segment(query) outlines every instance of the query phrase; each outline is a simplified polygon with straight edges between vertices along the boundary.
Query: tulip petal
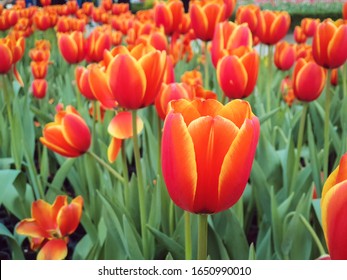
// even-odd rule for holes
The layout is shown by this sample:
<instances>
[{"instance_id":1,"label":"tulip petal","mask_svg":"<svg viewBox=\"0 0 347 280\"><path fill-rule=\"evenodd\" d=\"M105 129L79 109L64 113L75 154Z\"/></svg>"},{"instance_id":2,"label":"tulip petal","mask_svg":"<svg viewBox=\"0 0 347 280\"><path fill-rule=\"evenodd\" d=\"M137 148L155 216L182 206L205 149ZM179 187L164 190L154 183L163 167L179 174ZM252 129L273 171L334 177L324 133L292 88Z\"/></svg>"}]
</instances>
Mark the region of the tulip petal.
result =
<instances>
[{"instance_id":1,"label":"tulip petal","mask_svg":"<svg viewBox=\"0 0 347 280\"><path fill-rule=\"evenodd\" d=\"M167 115L165 122L162 139L162 166L163 174L170 196L177 205L183 209L191 212L193 208L193 199L196 191L197 175L197 169L195 159L194 145L183 118L181 115L172 112Z\"/></svg>"},{"instance_id":2,"label":"tulip petal","mask_svg":"<svg viewBox=\"0 0 347 280\"><path fill-rule=\"evenodd\" d=\"M16 228L16 232L19 234L28 236L34 238L43 238L41 237L47 238L51 236L43 229L39 226L35 220L36 219L25 219L21 221Z\"/></svg>"},{"instance_id":3,"label":"tulip petal","mask_svg":"<svg viewBox=\"0 0 347 280\"><path fill-rule=\"evenodd\" d=\"M37 257L38 260L61 260L65 258L66 258L68 251L66 243L63 240L59 239L54 239L49 241L42 247L42 248L38 254Z\"/></svg>"},{"instance_id":4,"label":"tulip petal","mask_svg":"<svg viewBox=\"0 0 347 280\"><path fill-rule=\"evenodd\" d=\"M207 17L200 6L196 4L192 4L189 12L191 19L191 25L195 33L196 37L202 40L208 41L209 40L213 38L208 38L208 34L207 34L209 23Z\"/></svg>"},{"instance_id":5,"label":"tulip petal","mask_svg":"<svg viewBox=\"0 0 347 280\"><path fill-rule=\"evenodd\" d=\"M131 112L126 111L128 112L121 112L116 115L111 121L108 127L108 132L112 137L120 139L127 139L132 137L133 135L132 119L132 115ZM143 122L140 117L137 117L137 134L139 134L143 129Z\"/></svg>"},{"instance_id":6,"label":"tulip petal","mask_svg":"<svg viewBox=\"0 0 347 280\"><path fill-rule=\"evenodd\" d=\"M82 213L82 204L78 203L70 203L69 205L63 206L59 212L57 219L58 226L61 234L63 237L67 235L71 234L75 231L79 224Z\"/></svg>"},{"instance_id":7,"label":"tulip petal","mask_svg":"<svg viewBox=\"0 0 347 280\"><path fill-rule=\"evenodd\" d=\"M249 178L259 136L259 129L260 127L258 119L253 116L251 120L247 119L239 131L224 159L221 170L219 180L218 196L220 212L221 211L229 208L237 202L241 196L245 188Z\"/></svg>"},{"instance_id":8,"label":"tulip petal","mask_svg":"<svg viewBox=\"0 0 347 280\"><path fill-rule=\"evenodd\" d=\"M111 142L109 146L107 151L108 159L109 162L112 163L115 161L118 155L121 148L122 142L122 141L123 140L112 137Z\"/></svg>"},{"instance_id":9,"label":"tulip petal","mask_svg":"<svg viewBox=\"0 0 347 280\"><path fill-rule=\"evenodd\" d=\"M330 68L335 68L339 67L345 63L347 58L347 53L346 49L347 43L347 24L342 24L337 30L329 43L328 48L328 57L330 64Z\"/></svg>"},{"instance_id":10,"label":"tulip petal","mask_svg":"<svg viewBox=\"0 0 347 280\"><path fill-rule=\"evenodd\" d=\"M58 39L59 49L62 55L67 62L71 64L74 63L78 62L78 58L77 60L78 54L78 48L76 42L67 34L60 34Z\"/></svg>"},{"instance_id":11,"label":"tulip petal","mask_svg":"<svg viewBox=\"0 0 347 280\"><path fill-rule=\"evenodd\" d=\"M201 116L199 110L198 112L197 106L194 106L194 103L190 101L183 99L179 100L169 102L169 110L173 110L175 112L182 114L182 116L187 126L191 123L190 122L197 118Z\"/></svg>"},{"instance_id":12,"label":"tulip petal","mask_svg":"<svg viewBox=\"0 0 347 280\"><path fill-rule=\"evenodd\" d=\"M246 119L250 119L252 114L251 107L249 103L245 101L237 99L233 100L225 105L217 114L228 119L234 123L238 128L241 128Z\"/></svg>"},{"instance_id":13,"label":"tulip petal","mask_svg":"<svg viewBox=\"0 0 347 280\"><path fill-rule=\"evenodd\" d=\"M197 186L194 201L193 213L213 213L219 211L218 196L218 185L219 177L223 161L226 154L238 133L239 129L229 120L219 116L214 117L209 116L205 117L200 117L189 124L188 129L194 144L195 155L198 174Z\"/></svg>"}]
</instances>

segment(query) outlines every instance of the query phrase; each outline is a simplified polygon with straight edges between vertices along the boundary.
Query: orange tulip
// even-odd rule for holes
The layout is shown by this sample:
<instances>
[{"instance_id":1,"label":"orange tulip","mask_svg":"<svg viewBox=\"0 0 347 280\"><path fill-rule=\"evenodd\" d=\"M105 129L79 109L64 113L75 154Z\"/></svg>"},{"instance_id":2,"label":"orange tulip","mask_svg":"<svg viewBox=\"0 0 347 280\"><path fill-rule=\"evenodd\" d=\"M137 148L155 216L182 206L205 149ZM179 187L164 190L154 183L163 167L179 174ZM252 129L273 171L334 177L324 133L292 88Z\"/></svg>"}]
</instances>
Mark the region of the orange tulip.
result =
<instances>
[{"instance_id":1,"label":"orange tulip","mask_svg":"<svg viewBox=\"0 0 347 280\"><path fill-rule=\"evenodd\" d=\"M30 57L32 61L40 62L43 61L48 62L50 57L50 51L46 49L34 48L36 49L31 49L29 52L29 57Z\"/></svg>"},{"instance_id":2,"label":"orange tulip","mask_svg":"<svg viewBox=\"0 0 347 280\"><path fill-rule=\"evenodd\" d=\"M257 29L258 23L258 15L260 11L260 10L259 6L253 4L249 4L251 5L239 6L237 11L236 14L236 21L238 24L247 23L253 35L254 34L255 34Z\"/></svg>"},{"instance_id":3,"label":"orange tulip","mask_svg":"<svg viewBox=\"0 0 347 280\"><path fill-rule=\"evenodd\" d=\"M287 12L283 11L275 11L263 10L258 13L258 27L255 34L259 37L260 42L265 43L263 44L271 45L275 44L285 37L289 29L291 20L290 16Z\"/></svg>"},{"instance_id":4,"label":"orange tulip","mask_svg":"<svg viewBox=\"0 0 347 280\"><path fill-rule=\"evenodd\" d=\"M111 100L118 102L120 106L129 109L138 109L153 104L154 100L160 89L165 71L166 61L166 53L158 51L149 45L138 45L129 52L125 47L117 47L113 50L116 54L113 58L111 54L107 55L107 67L105 73L98 68L92 68L89 79L94 95L98 98Z\"/></svg>"},{"instance_id":5,"label":"orange tulip","mask_svg":"<svg viewBox=\"0 0 347 280\"><path fill-rule=\"evenodd\" d=\"M51 4L51 0L40 0L41 5L43 6L47 6Z\"/></svg>"},{"instance_id":6,"label":"orange tulip","mask_svg":"<svg viewBox=\"0 0 347 280\"><path fill-rule=\"evenodd\" d=\"M43 132L43 137L40 138L41 143L43 144L53 151L63 156L68 157L77 157L85 153L89 148L91 141L91 137L89 129L82 117L79 114L73 106L67 106L66 109L61 111L56 114L54 122L49 123L44 127Z\"/></svg>"},{"instance_id":7,"label":"orange tulip","mask_svg":"<svg viewBox=\"0 0 347 280\"><path fill-rule=\"evenodd\" d=\"M339 69L336 68L332 69L331 73L331 77L330 82L332 86L337 86L338 84L338 70Z\"/></svg>"},{"instance_id":8,"label":"orange tulip","mask_svg":"<svg viewBox=\"0 0 347 280\"><path fill-rule=\"evenodd\" d=\"M241 196L247 183L251 169L259 136L260 125L258 120L253 114L248 101L234 100L224 106L216 100L209 99L204 101L200 100L189 101L182 99L170 103L172 108L165 120L163 131L162 146L162 164L163 176L170 196L177 205L187 211L195 213L206 214L216 213L227 209L236 203Z\"/></svg>"},{"instance_id":9,"label":"orange tulip","mask_svg":"<svg viewBox=\"0 0 347 280\"><path fill-rule=\"evenodd\" d=\"M92 12L94 7L94 3L92 2L84 2L82 5L82 9L85 15L87 15L89 18L92 14Z\"/></svg>"},{"instance_id":10,"label":"orange tulip","mask_svg":"<svg viewBox=\"0 0 347 280\"><path fill-rule=\"evenodd\" d=\"M161 89L155 100L155 106L159 117L164 120L166 116L169 102L173 100L184 99L189 100L193 100L195 95L194 92L190 91L188 87L181 83L172 83L168 84L163 84Z\"/></svg>"},{"instance_id":11,"label":"orange tulip","mask_svg":"<svg viewBox=\"0 0 347 280\"><path fill-rule=\"evenodd\" d=\"M154 6L153 10L154 14L154 21L157 27L163 26L165 31L165 35L170 35L174 32L178 32L179 30L179 26L182 20L184 12L184 9L182 1L178 0L172 0L167 3L160 2Z\"/></svg>"},{"instance_id":12,"label":"orange tulip","mask_svg":"<svg viewBox=\"0 0 347 280\"><path fill-rule=\"evenodd\" d=\"M112 14L114 15L118 15L123 14L129 12L129 4L127 3L114 3L112 6Z\"/></svg>"},{"instance_id":13,"label":"orange tulip","mask_svg":"<svg viewBox=\"0 0 347 280\"><path fill-rule=\"evenodd\" d=\"M225 56L220 60L217 66L217 76L218 82L222 89L225 95L232 99L239 98L245 98L251 94L255 86L257 80L259 67L259 56L256 51L250 48L243 47L243 51L239 53L234 54Z\"/></svg>"},{"instance_id":14,"label":"orange tulip","mask_svg":"<svg viewBox=\"0 0 347 280\"><path fill-rule=\"evenodd\" d=\"M318 25L320 23L320 19L304 18L301 22L301 26L304 33L307 37L311 37L314 36L315 33Z\"/></svg>"},{"instance_id":15,"label":"orange tulip","mask_svg":"<svg viewBox=\"0 0 347 280\"><path fill-rule=\"evenodd\" d=\"M75 74L77 86L79 90L83 96L90 100L94 100L96 99L93 93L89 83L89 77L90 69L92 66L87 67L87 68L81 66L77 66L75 70Z\"/></svg>"},{"instance_id":16,"label":"orange tulip","mask_svg":"<svg viewBox=\"0 0 347 280\"><path fill-rule=\"evenodd\" d=\"M55 21L49 13L45 12L36 12L33 18L35 25L39 30L44 31L54 26L55 24L54 20Z\"/></svg>"},{"instance_id":17,"label":"orange tulip","mask_svg":"<svg viewBox=\"0 0 347 280\"><path fill-rule=\"evenodd\" d=\"M302 27L298 26L295 26L294 31L294 37L295 41L299 44L304 43L306 42L307 38L304 32L303 31Z\"/></svg>"},{"instance_id":18,"label":"orange tulip","mask_svg":"<svg viewBox=\"0 0 347 280\"><path fill-rule=\"evenodd\" d=\"M209 1L203 4L201 2L197 2L193 1L190 6L190 10L189 12L191 19L191 25L195 33L196 37L204 41L210 41L213 37L214 30L216 25L220 22L224 20L225 16L225 6L220 4L216 1Z\"/></svg>"},{"instance_id":19,"label":"orange tulip","mask_svg":"<svg viewBox=\"0 0 347 280\"><path fill-rule=\"evenodd\" d=\"M338 27L330 20L326 20L319 24L313 38L312 47L313 56L316 62L320 65L326 68L336 68L344 64L347 59L346 44L347 46L347 24L344 24Z\"/></svg>"},{"instance_id":20,"label":"orange tulip","mask_svg":"<svg viewBox=\"0 0 347 280\"><path fill-rule=\"evenodd\" d=\"M44 79L34 79L32 83L32 88L33 96L38 99L41 99L45 97L46 96L47 88L48 85L46 80Z\"/></svg>"},{"instance_id":21,"label":"orange tulip","mask_svg":"<svg viewBox=\"0 0 347 280\"><path fill-rule=\"evenodd\" d=\"M103 58L103 53L105 49L109 50L111 46L111 37L109 33L99 31L98 29L94 29L90 34L86 42L86 60L89 62L98 62L102 60Z\"/></svg>"},{"instance_id":22,"label":"orange tulip","mask_svg":"<svg viewBox=\"0 0 347 280\"><path fill-rule=\"evenodd\" d=\"M30 65L31 65L31 69L34 79L43 79L46 77L48 69L48 62L44 61L38 61L40 62L32 61Z\"/></svg>"},{"instance_id":23,"label":"orange tulip","mask_svg":"<svg viewBox=\"0 0 347 280\"><path fill-rule=\"evenodd\" d=\"M241 46L245 46L252 47L252 35L250 30L246 24L237 25L229 21L217 24L212 41L211 46L211 58L214 66L216 67L219 59L223 56L225 49L228 53Z\"/></svg>"},{"instance_id":24,"label":"orange tulip","mask_svg":"<svg viewBox=\"0 0 347 280\"><path fill-rule=\"evenodd\" d=\"M112 137L111 143L108 148L108 159L111 163L115 161L120 150L121 146L123 140L131 138L133 135L132 119L132 115L130 111L125 111L117 114L111 121L108 127L108 132ZM143 121L137 115L137 134L141 133L143 129Z\"/></svg>"},{"instance_id":25,"label":"orange tulip","mask_svg":"<svg viewBox=\"0 0 347 280\"><path fill-rule=\"evenodd\" d=\"M83 199L80 195L73 200L68 205L67 196L57 196L53 204L50 204L43 200L38 200L32 203L32 210L31 208L32 218L23 219L17 226L16 231L19 234L29 236L31 247L34 250L40 249L36 259L43 260L59 260L64 259L67 255L68 250L67 246L68 240L68 236L74 232L78 226L82 215Z\"/></svg>"},{"instance_id":26,"label":"orange tulip","mask_svg":"<svg viewBox=\"0 0 347 280\"><path fill-rule=\"evenodd\" d=\"M71 15L76 14L76 13L78 9L78 4L76 0L70 0L66 2L67 7L68 11L69 14Z\"/></svg>"},{"instance_id":27,"label":"orange tulip","mask_svg":"<svg viewBox=\"0 0 347 280\"><path fill-rule=\"evenodd\" d=\"M288 104L288 105L290 108L295 100L295 96L293 88L293 84L292 79L288 76L282 80L280 87L280 90L284 101Z\"/></svg>"},{"instance_id":28,"label":"orange tulip","mask_svg":"<svg viewBox=\"0 0 347 280\"><path fill-rule=\"evenodd\" d=\"M236 0L223 0L225 8L225 19L227 20L232 16L234 9L236 5Z\"/></svg>"},{"instance_id":29,"label":"orange tulip","mask_svg":"<svg viewBox=\"0 0 347 280\"><path fill-rule=\"evenodd\" d=\"M326 75L324 69L318 65L312 60L308 62L305 59L301 58L296 62L293 73L293 87L295 95L299 100L309 102L317 99L320 95L324 87ZM314 79L311 78L314 77Z\"/></svg>"},{"instance_id":30,"label":"orange tulip","mask_svg":"<svg viewBox=\"0 0 347 280\"><path fill-rule=\"evenodd\" d=\"M11 49L4 39L0 39L0 56L1 60L0 67L0 74L4 74L8 72L11 69L13 61L13 56L11 50Z\"/></svg>"},{"instance_id":31,"label":"orange tulip","mask_svg":"<svg viewBox=\"0 0 347 280\"><path fill-rule=\"evenodd\" d=\"M72 64L81 62L84 59L85 55L85 42L83 37L83 33L79 31L75 31L70 34L58 34L58 43L60 51L63 57L68 63Z\"/></svg>"},{"instance_id":32,"label":"orange tulip","mask_svg":"<svg viewBox=\"0 0 347 280\"><path fill-rule=\"evenodd\" d=\"M330 175L327 179L323 187L321 203L322 215L322 222L323 230L331 259L346 260L347 258L347 223L345 218L347 214L347 154L344 154L341 159L339 165Z\"/></svg>"},{"instance_id":33,"label":"orange tulip","mask_svg":"<svg viewBox=\"0 0 347 280\"><path fill-rule=\"evenodd\" d=\"M293 65L295 61L295 50L293 46L287 42L286 41L282 41L278 43L277 42L274 54L274 62L277 68L284 71L290 69Z\"/></svg>"}]
</instances>

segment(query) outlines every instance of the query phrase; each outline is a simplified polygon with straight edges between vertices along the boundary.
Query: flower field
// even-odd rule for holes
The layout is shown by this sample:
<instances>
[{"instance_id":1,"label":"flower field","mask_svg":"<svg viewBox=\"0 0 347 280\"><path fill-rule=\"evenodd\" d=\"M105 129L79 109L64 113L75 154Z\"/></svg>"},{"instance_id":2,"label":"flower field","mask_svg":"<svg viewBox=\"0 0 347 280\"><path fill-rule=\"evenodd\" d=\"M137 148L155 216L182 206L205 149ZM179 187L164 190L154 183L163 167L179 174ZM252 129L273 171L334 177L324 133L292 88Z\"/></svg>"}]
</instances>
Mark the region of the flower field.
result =
<instances>
[{"instance_id":1,"label":"flower field","mask_svg":"<svg viewBox=\"0 0 347 280\"><path fill-rule=\"evenodd\" d=\"M98 6L86 1L79 7L77 1L69 0L63 5L52 5L51 0L41 0L41 7L27 6L24 0L17 0L14 5L0 8L0 259L139 260L282 260L347 259L347 126L347 3L334 3L334 10L339 9L339 20L305 17L290 32L291 14L286 9L288 1L269 8L262 2L228 0L190 1L188 12L184 11L183 2L178 0L156 1L147 9L132 12L127 4L103 0ZM309 9L314 0L296 4Z\"/></svg>"}]
</instances>

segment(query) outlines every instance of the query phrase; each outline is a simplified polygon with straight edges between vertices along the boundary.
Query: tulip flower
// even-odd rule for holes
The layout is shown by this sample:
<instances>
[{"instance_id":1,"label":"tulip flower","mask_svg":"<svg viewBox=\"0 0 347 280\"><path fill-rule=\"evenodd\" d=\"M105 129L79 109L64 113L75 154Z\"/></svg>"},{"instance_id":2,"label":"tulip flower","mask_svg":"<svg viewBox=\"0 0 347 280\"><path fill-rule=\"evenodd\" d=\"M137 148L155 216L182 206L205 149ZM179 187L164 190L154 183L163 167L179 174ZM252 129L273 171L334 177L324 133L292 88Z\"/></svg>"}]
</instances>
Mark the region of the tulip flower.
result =
<instances>
[{"instance_id":1,"label":"tulip flower","mask_svg":"<svg viewBox=\"0 0 347 280\"><path fill-rule=\"evenodd\" d=\"M73 199L69 205L66 196L61 195L56 197L56 198L52 205L41 199L34 202L33 201L31 210L32 218L21 220L16 228L16 233L29 236L31 249L35 250L40 249L36 259L43 260L60 260L66 258L68 250L67 245L69 240L68 236L72 234L77 228L80 222L83 204L83 198L79 196Z\"/></svg>"},{"instance_id":2,"label":"tulip flower","mask_svg":"<svg viewBox=\"0 0 347 280\"><path fill-rule=\"evenodd\" d=\"M55 24L55 18L48 13L46 12L36 12L33 18L35 25L39 30L44 31L54 26Z\"/></svg>"},{"instance_id":3,"label":"tulip flower","mask_svg":"<svg viewBox=\"0 0 347 280\"><path fill-rule=\"evenodd\" d=\"M304 33L307 37L311 37L314 36L315 33L318 25L320 23L320 19L304 18L301 22L301 26Z\"/></svg>"},{"instance_id":4,"label":"tulip flower","mask_svg":"<svg viewBox=\"0 0 347 280\"><path fill-rule=\"evenodd\" d=\"M0 40L0 55L1 59L0 70L0 74L4 74L8 72L11 69L13 60L13 56L10 48L9 47L4 41Z\"/></svg>"},{"instance_id":5,"label":"tulip flower","mask_svg":"<svg viewBox=\"0 0 347 280\"><path fill-rule=\"evenodd\" d=\"M312 47L313 56L316 62L320 65L326 68L335 68L339 67L344 64L347 59L346 44L347 46L347 24L344 24L338 27L330 20L325 20L319 24L313 38Z\"/></svg>"},{"instance_id":6,"label":"tulip flower","mask_svg":"<svg viewBox=\"0 0 347 280\"><path fill-rule=\"evenodd\" d=\"M209 99L204 101L200 100L189 101L182 99L170 103L172 108L165 120L162 141L162 165L163 175L170 197L181 208L192 213L209 214L216 213L228 209L238 201L242 194L247 183L251 169L259 136L259 120L253 115L248 101L234 100L224 106L216 100Z\"/></svg>"},{"instance_id":7,"label":"tulip flower","mask_svg":"<svg viewBox=\"0 0 347 280\"><path fill-rule=\"evenodd\" d=\"M158 51L150 46L139 45L130 52L124 47L117 47L114 52L120 52L113 57L111 54L107 55L106 71L102 72L99 68L92 68L89 79L91 87L95 96L100 100L116 101L122 107L129 109L138 109L153 104L154 100L160 89L166 66L166 53Z\"/></svg>"},{"instance_id":8,"label":"tulip flower","mask_svg":"<svg viewBox=\"0 0 347 280\"><path fill-rule=\"evenodd\" d=\"M85 44L82 32L76 31L75 31L70 34L58 34L58 43L60 51L63 57L68 63L73 64L81 62L84 59L85 55Z\"/></svg>"},{"instance_id":9,"label":"tulip flower","mask_svg":"<svg viewBox=\"0 0 347 280\"><path fill-rule=\"evenodd\" d=\"M314 100L319 97L324 87L325 83L326 74L324 69L318 65L312 60L308 62L302 58L296 62L293 73L293 87L295 95L299 100L309 102ZM314 79L311 78L314 77Z\"/></svg>"},{"instance_id":10,"label":"tulip flower","mask_svg":"<svg viewBox=\"0 0 347 280\"><path fill-rule=\"evenodd\" d=\"M75 70L75 74L77 86L79 90L83 96L90 100L94 100L96 99L93 93L89 83L89 77L90 69L92 66L86 68L81 66L77 66Z\"/></svg>"},{"instance_id":11,"label":"tulip flower","mask_svg":"<svg viewBox=\"0 0 347 280\"><path fill-rule=\"evenodd\" d=\"M34 78L35 79L45 79L46 75L47 75L48 67L48 62L44 61L38 61L40 62L32 61L30 65L31 67L31 71Z\"/></svg>"},{"instance_id":12,"label":"tulip flower","mask_svg":"<svg viewBox=\"0 0 347 280\"><path fill-rule=\"evenodd\" d=\"M295 26L294 31L294 37L295 41L299 44L305 43L307 39L307 38L304 32L303 31L302 27L298 26Z\"/></svg>"},{"instance_id":13,"label":"tulip flower","mask_svg":"<svg viewBox=\"0 0 347 280\"><path fill-rule=\"evenodd\" d=\"M42 6L46 6L51 5L51 0L40 0L40 2Z\"/></svg>"},{"instance_id":14,"label":"tulip flower","mask_svg":"<svg viewBox=\"0 0 347 280\"><path fill-rule=\"evenodd\" d=\"M94 3L92 2L84 2L82 5L82 9L85 15L87 15L89 18L91 15L94 7Z\"/></svg>"},{"instance_id":15,"label":"tulip flower","mask_svg":"<svg viewBox=\"0 0 347 280\"><path fill-rule=\"evenodd\" d=\"M182 1L177 0L173 0L166 3L160 2L154 6L153 10L154 14L154 21L157 27L163 26L166 35L170 35L174 32L178 32L180 23L181 23L184 12L184 9Z\"/></svg>"},{"instance_id":16,"label":"tulip flower","mask_svg":"<svg viewBox=\"0 0 347 280\"><path fill-rule=\"evenodd\" d=\"M45 97L46 96L47 88L48 85L46 80L44 79L34 79L32 83L32 88L33 96L38 99L41 99Z\"/></svg>"},{"instance_id":17,"label":"tulip flower","mask_svg":"<svg viewBox=\"0 0 347 280\"><path fill-rule=\"evenodd\" d=\"M111 143L108 148L108 159L111 163L115 161L120 150L121 146L123 140L133 137L132 116L131 112L127 111L119 112L111 121L108 127L108 132L112 137ZM143 121L138 116L136 120L137 124L137 134L141 133L143 129Z\"/></svg>"},{"instance_id":18,"label":"tulip flower","mask_svg":"<svg viewBox=\"0 0 347 280\"><path fill-rule=\"evenodd\" d=\"M323 187L321 203L322 215L322 225L328 249L331 259L340 260L347 260L347 223L345 218L347 214L347 154L344 154L341 159L339 165L330 175L327 179Z\"/></svg>"},{"instance_id":19,"label":"tulip flower","mask_svg":"<svg viewBox=\"0 0 347 280\"><path fill-rule=\"evenodd\" d=\"M258 23L258 14L260 10L259 6L253 4L249 4L251 5L239 6L237 11L236 14L236 21L238 24L247 23L253 35L255 35L257 29Z\"/></svg>"},{"instance_id":20,"label":"tulip flower","mask_svg":"<svg viewBox=\"0 0 347 280\"><path fill-rule=\"evenodd\" d=\"M255 50L250 48L242 47L236 50L235 54L224 56L219 62L217 66L217 76L218 82L222 89L225 95L230 98L244 98L250 95L254 88L257 80L259 68L259 57Z\"/></svg>"},{"instance_id":21,"label":"tulip flower","mask_svg":"<svg viewBox=\"0 0 347 280\"><path fill-rule=\"evenodd\" d=\"M225 22L217 24L212 41L211 46L211 58L214 66L216 67L219 59L220 59L226 49L229 52L241 46L245 46L252 47L252 35L250 30L246 24L237 25L229 21L230 22Z\"/></svg>"},{"instance_id":22,"label":"tulip flower","mask_svg":"<svg viewBox=\"0 0 347 280\"><path fill-rule=\"evenodd\" d=\"M295 99L295 96L293 88L293 84L292 79L288 76L282 80L280 87L280 91L282 95L283 99L288 105L290 107L291 107Z\"/></svg>"},{"instance_id":23,"label":"tulip flower","mask_svg":"<svg viewBox=\"0 0 347 280\"><path fill-rule=\"evenodd\" d=\"M56 114L54 122L49 123L44 127L43 132L43 137L40 138L41 143L46 146L53 151L63 156L68 157L77 157L83 154L88 150L91 143L91 137L89 129L82 117L79 114L73 106L67 106L66 109L61 111Z\"/></svg>"},{"instance_id":24,"label":"tulip flower","mask_svg":"<svg viewBox=\"0 0 347 280\"><path fill-rule=\"evenodd\" d=\"M258 13L258 27L255 34L259 37L260 42L269 45L273 45L275 44L285 37L289 29L291 20L290 16L287 12L283 11L275 11L263 10Z\"/></svg>"},{"instance_id":25,"label":"tulip flower","mask_svg":"<svg viewBox=\"0 0 347 280\"><path fill-rule=\"evenodd\" d=\"M337 86L338 84L338 70L339 69L335 68L333 69L332 69L331 73L330 82L332 86Z\"/></svg>"},{"instance_id":26,"label":"tulip flower","mask_svg":"<svg viewBox=\"0 0 347 280\"><path fill-rule=\"evenodd\" d=\"M210 41L213 37L214 30L216 25L220 22L224 20L225 16L225 7L216 1L209 1L202 5L200 2L192 2L189 13L191 18L191 25L195 33L196 37L204 41Z\"/></svg>"},{"instance_id":27,"label":"tulip flower","mask_svg":"<svg viewBox=\"0 0 347 280\"><path fill-rule=\"evenodd\" d=\"M102 32L97 29L94 29L90 34L86 42L86 60L89 62L98 62L102 60L103 58L103 53L105 49L109 50L111 46L111 37L109 33Z\"/></svg>"},{"instance_id":28,"label":"tulip flower","mask_svg":"<svg viewBox=\"0 0 347 280\"><path fill-rule=\"evenodd\" d=\"M295 51L294 47L287 42L286 41L282 41L278 43L277 42L274 54L274 62L277 68L283 71L288 70L292 67L295 61Z\"/></svg>"}]
</instances>

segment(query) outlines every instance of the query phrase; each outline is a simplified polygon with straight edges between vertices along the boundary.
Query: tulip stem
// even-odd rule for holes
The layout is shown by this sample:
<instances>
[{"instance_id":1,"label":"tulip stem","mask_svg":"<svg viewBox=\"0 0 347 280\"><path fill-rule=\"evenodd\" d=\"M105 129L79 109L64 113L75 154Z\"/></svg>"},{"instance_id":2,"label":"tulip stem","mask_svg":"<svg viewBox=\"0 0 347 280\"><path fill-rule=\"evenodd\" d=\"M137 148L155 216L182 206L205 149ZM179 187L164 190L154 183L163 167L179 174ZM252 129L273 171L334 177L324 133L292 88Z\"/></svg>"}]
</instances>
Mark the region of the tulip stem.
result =
<instances>
[{"instance_id":1,"label":"tulip stem","mask_svg":"<svg viewBox=\"0 0 347 280\"><path fill-rule=\"evenodd\" d=\"M95 152L96 140L96 124L97 114L96 101L92 101L93 109L93 113L92 111L93 116L92 119L93 117L92 134L92 145L91 150ZM78 92L77 95L79 95Z\"/></svg>"},{"instance_id":2,"label":"tulip stem","mask_svg":"<svg viewBox=\"0 0 347 280\"><path fill-rule=\"evenodd\" d=\"M300 120L298 138L297 147L297 151L293 169L293 173L290 186L288 195L290 195L293 190L294 186L296 182L298 170L299 169L301 152L302 147L303 139L305 124L306 117L308 108L308 103L304 101L303 108Z\"/></svg>"},{"instance_id":3,"label":"tulip stem","mask_svg":"<svg viewBox=\"0 0 347 280\"><path fill-rule=\"evenodd\" d=\"M271 110L271 98L272 80L272 63L273 57L272 46L268 46L268 57L267 62L268 74L267 89L266 94L267 92L267 98L266 96L267 102L267 112L270 112Z\"/></svg>"},{"instance_id":4,"label":"tulip stem","mask_svg":"<svg viewBox=\"0 0 347 280\"><path fill-rule=\"evenodd\" d=\"M132 119L133 137L134 153L138 186L139 202L140 212L141 228L143 252L145 259L148 259L149 256L147 240L146 217L145 191L144 187L142 169L140 157L140 153L137 132L137 110L132 110Z\"/></svg>"},{"instance_id":5,"label":"tulip stem","mask_svg":"<svg viewBox=\"0 0 347 280\"><path fill-rule=\"evenodd\" d=\"M208 225L207 218L208 220L208 215L207 215L202 214L198 216L198 260L206 260L207 258L207 241L208 229Z\"/></svg>"},{"instance_id":6,"label":"tulip stem","mask_svg":"<svg viewBox=\"0 0 347 280\"><path fill-rule=\"evenodd\" d=\"M157 168L158 168L157 173L159 175L161 175L161 148L162 130L162 122L160 117L158 116L157 115L157 120L158 138L158 152L157 150L158 155L158 159Z\"/></svg>"},{"instance_id":7,"label":"tulip stem","mask_svg":"<svg viewBox=\"0 0 347 280\"><path fill-rule=\"evenodd\" d=\"M117 179L123 183L124 183L124 179L121 175L102 159L94 153L91 151L86 152L93 157L96 161L106 169Z\"/></svg>"},{"instance_id":8,"label":"tulip stem","mask_svg":"<svg viewBox=\"0 0 347 280\"><path fill-rule=\"evenodd\" d=\"M326 89L325 113L324 126L324 151L323 149L324 155L323 168L324 180L326 180L328 173L329 152L329 132L330 120L330 116L331 98L332 98L330 90L330 84L331 70L329 69L327 74Z\"/></svg>"},{"instance_id":9,"label":"tulip stem","mask_svg":"<svg viewBox=\"0 0 347 280\"><path fill-rule=\"evenodd\" d=\"M192 259L192 255L191 230L191 224L190 213L187 211L184 212L185 220L185 258L186 260L190 260Z\"/></svg>"},{"instance_id":10,"label":"tulip stem","mask_svg":"<svg viewBox=\"0 0 347 280\"><path fill-rule=\"evenodd\" d=\"M315 231L302 214L299 214L300 219L306 228L309 232L317 246L319 250L321 256L326 254L325 250L320 240Z\"/></svg>"},{"instance_id":11,"label":"tulip stem","mask_svg":"<svg viewBox=\"0 0 347 280\"><path fill-rule=\"evenodd\" d=\"M129 196L129 179L128 168L126 152L124 139L122 142L121 152L123 169L124 187L124 193L125 205L128 206L129 206L130 201Z\"/></svg>"},{"instance_id":12,"label":"tulip stem","mask_svg":"<svg viewBox=\"0 0 347 280\"><path fill-rule=\"evenodd\" d=\"M343 96L347 97L347 63L345 63L343 67L342 74L343 90Z\"/></svg>"}]
</instances>

